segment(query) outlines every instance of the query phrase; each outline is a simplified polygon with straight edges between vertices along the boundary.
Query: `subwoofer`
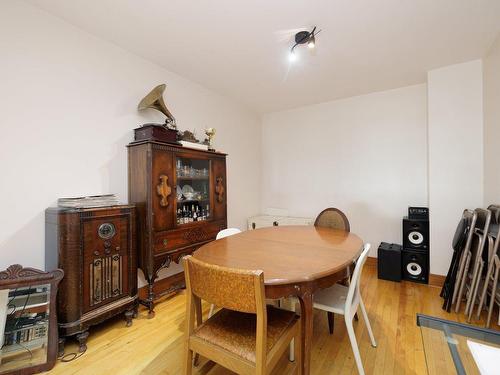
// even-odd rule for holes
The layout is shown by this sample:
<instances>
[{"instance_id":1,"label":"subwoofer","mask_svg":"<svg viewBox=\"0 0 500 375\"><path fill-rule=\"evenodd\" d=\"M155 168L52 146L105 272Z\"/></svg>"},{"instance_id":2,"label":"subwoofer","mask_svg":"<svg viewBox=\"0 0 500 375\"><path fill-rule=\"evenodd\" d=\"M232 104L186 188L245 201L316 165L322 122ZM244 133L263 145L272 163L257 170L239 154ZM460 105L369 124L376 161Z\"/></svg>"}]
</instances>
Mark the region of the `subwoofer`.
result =
<instances>
[{"instance_id":1,"label":"subwoofer","mask_svg":"<svg viewBox=\"0 0 500 375\"><path fill-rule=\"evenodd\" d=\"M428 283L429 273L429 254L424 252L417 251L413 250L405 249L402 252L402 267L403 279L410 281L424 283Z\"/></svg>"},{"instance_id":2,"label":"subwoofer","mask_svg":"<svg viewBox=\"0 0 500 375\"><path fill-rule=\"evenodd\" d=\"M403 217L403 249L410 249L428 252L429 250L429 223L428 219L424 218L415 218Z\"/></svg>"},{"instance_id":3,"label":"subwoofer","mask_svg":"<svg viewBox=\"0 0 500 375\"><path fill-rule=\"evenodd\" d=\"M390 244L382 241L378 249L378 258L377 262L378 268L378 278L381 279L400 282L402 270L401 269L401 245L394 244Z\"/></svg>"}]
</instances>

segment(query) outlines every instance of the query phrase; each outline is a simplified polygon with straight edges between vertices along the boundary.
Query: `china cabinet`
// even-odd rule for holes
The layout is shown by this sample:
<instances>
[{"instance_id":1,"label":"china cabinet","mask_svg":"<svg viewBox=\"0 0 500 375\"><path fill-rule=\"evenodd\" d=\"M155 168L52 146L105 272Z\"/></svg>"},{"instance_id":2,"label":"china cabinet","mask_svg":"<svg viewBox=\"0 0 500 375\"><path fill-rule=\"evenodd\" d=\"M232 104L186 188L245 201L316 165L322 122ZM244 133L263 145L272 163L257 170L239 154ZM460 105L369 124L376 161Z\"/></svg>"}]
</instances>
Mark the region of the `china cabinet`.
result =
<instances>
[{"instance_id":1,"label":"china cabinet","mask_svg":"<svg viewBox=\"0 0 500 375\"><path fill-rule=\"evenodd\" d=\"M154 288L159 269L169 267L172 262L179 263L182 257L191 253L202 245L215 239L217 233L227 227L226 154L216 152L191 149L178 145L148 140L131 142L128 147L129 202L137 206L138 263L148 284L148 294L146 299L139 301L153 313L154 302L156 298L184 287L183 273L170 276L167 283L162 282L163 289Z\"/></svg>"}]
</instances>

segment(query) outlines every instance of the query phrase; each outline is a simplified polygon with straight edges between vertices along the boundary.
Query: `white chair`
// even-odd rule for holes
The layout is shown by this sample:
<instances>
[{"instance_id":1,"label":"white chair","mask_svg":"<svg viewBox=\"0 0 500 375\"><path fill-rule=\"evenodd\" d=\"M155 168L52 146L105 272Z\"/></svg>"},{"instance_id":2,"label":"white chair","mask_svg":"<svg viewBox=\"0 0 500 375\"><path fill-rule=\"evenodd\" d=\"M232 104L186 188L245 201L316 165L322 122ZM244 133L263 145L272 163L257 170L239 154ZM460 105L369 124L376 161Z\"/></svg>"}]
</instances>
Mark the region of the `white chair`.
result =
<instances>
[{"instance_id":1,"label":"white chair","mask_svg":"<svg viewBox=\"0 0 500 375\"><path fill-rule=\"evenodd\" d=\"M220 230L216 236L216 240L222 239L222 238L230 236L236 234L241 233L241 230L237 228L227 228L227 229Z\"/></svg>"},{"instance_id":2,"label":"white chair","mask_svg":"<svg viewBox=\"0 0 500 375\"><path fill-rule=\"evenodd\" d=\"M222 230L218 232L216 236L216 240L217 240L233 235L240 233L241 233L241 230L237 228L228 228ZM215 305L211 304L208 316L209 319L214 313Z\"/></svg>"},{"instance_id":3,"label":"white chair","mask_svg":"<svg viewBox=\"0 0 500 375\"><path fill-rule=\"evenodd\" d=\"M340 284L336 284L329 288L321 290L314 294L314 308L337 314L344 315L346 327L351 344L359 375L364 375L364 370L361 359L353 326L353 319L359 305L368 331L373 348L377 346L368 317L366 310L361 297L360 288L360 281L362 270L370 249L370 244L365 244L363 251L357 261L349 287ZM290 359L293 360L292 356Z\"/></svg>"}]
</instances>

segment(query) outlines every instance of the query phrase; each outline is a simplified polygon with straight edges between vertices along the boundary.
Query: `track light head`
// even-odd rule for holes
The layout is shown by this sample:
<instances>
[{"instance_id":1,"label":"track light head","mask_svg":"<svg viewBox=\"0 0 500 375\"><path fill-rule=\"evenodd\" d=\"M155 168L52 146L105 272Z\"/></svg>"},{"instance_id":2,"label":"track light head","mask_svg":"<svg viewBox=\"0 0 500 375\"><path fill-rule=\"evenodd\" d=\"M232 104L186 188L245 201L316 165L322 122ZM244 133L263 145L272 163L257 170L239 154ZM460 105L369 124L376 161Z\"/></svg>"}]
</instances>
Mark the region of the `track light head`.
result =
<instances>
[{"instance_id":1,"label":"track light head","mask_svg":"<svg viewBox=\"0 0 500 375\"><path fill-rule=\"evenodd\" d=\"M311 32L307 31L301 31L295 34L295 43L292 47L290 51L290 55L289 57L290 61L292 61L296 60L295 52L294 49L299 45L307 44L308 48L311 49L315 48L316 43L315 36L322 30L320 30L316 32L316 27L314 27Z\"/></svg>"}]
</instances>

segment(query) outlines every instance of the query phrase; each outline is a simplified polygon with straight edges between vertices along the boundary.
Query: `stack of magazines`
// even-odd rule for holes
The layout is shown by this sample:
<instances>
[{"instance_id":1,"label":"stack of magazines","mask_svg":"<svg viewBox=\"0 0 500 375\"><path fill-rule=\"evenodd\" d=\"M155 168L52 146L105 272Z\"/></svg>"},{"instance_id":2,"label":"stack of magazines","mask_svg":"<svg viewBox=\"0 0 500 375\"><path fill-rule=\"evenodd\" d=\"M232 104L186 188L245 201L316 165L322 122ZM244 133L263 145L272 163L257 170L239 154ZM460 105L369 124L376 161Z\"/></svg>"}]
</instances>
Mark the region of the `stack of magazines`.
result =
<instances>
[{"instance_id":1,"label":"stack of magazines","mask_svg":"<svg viewBox=\"0 0 500 375\"><path fill-rule=\"evenodd\" d=\"M110 206L119 205L119 202L117 198L114 194L110 194L106 195L101 195L84 197L68 198L62 198L58 199L58 207L75 208L88 208L103 207Z\"/></svg>"}]
</instances>

